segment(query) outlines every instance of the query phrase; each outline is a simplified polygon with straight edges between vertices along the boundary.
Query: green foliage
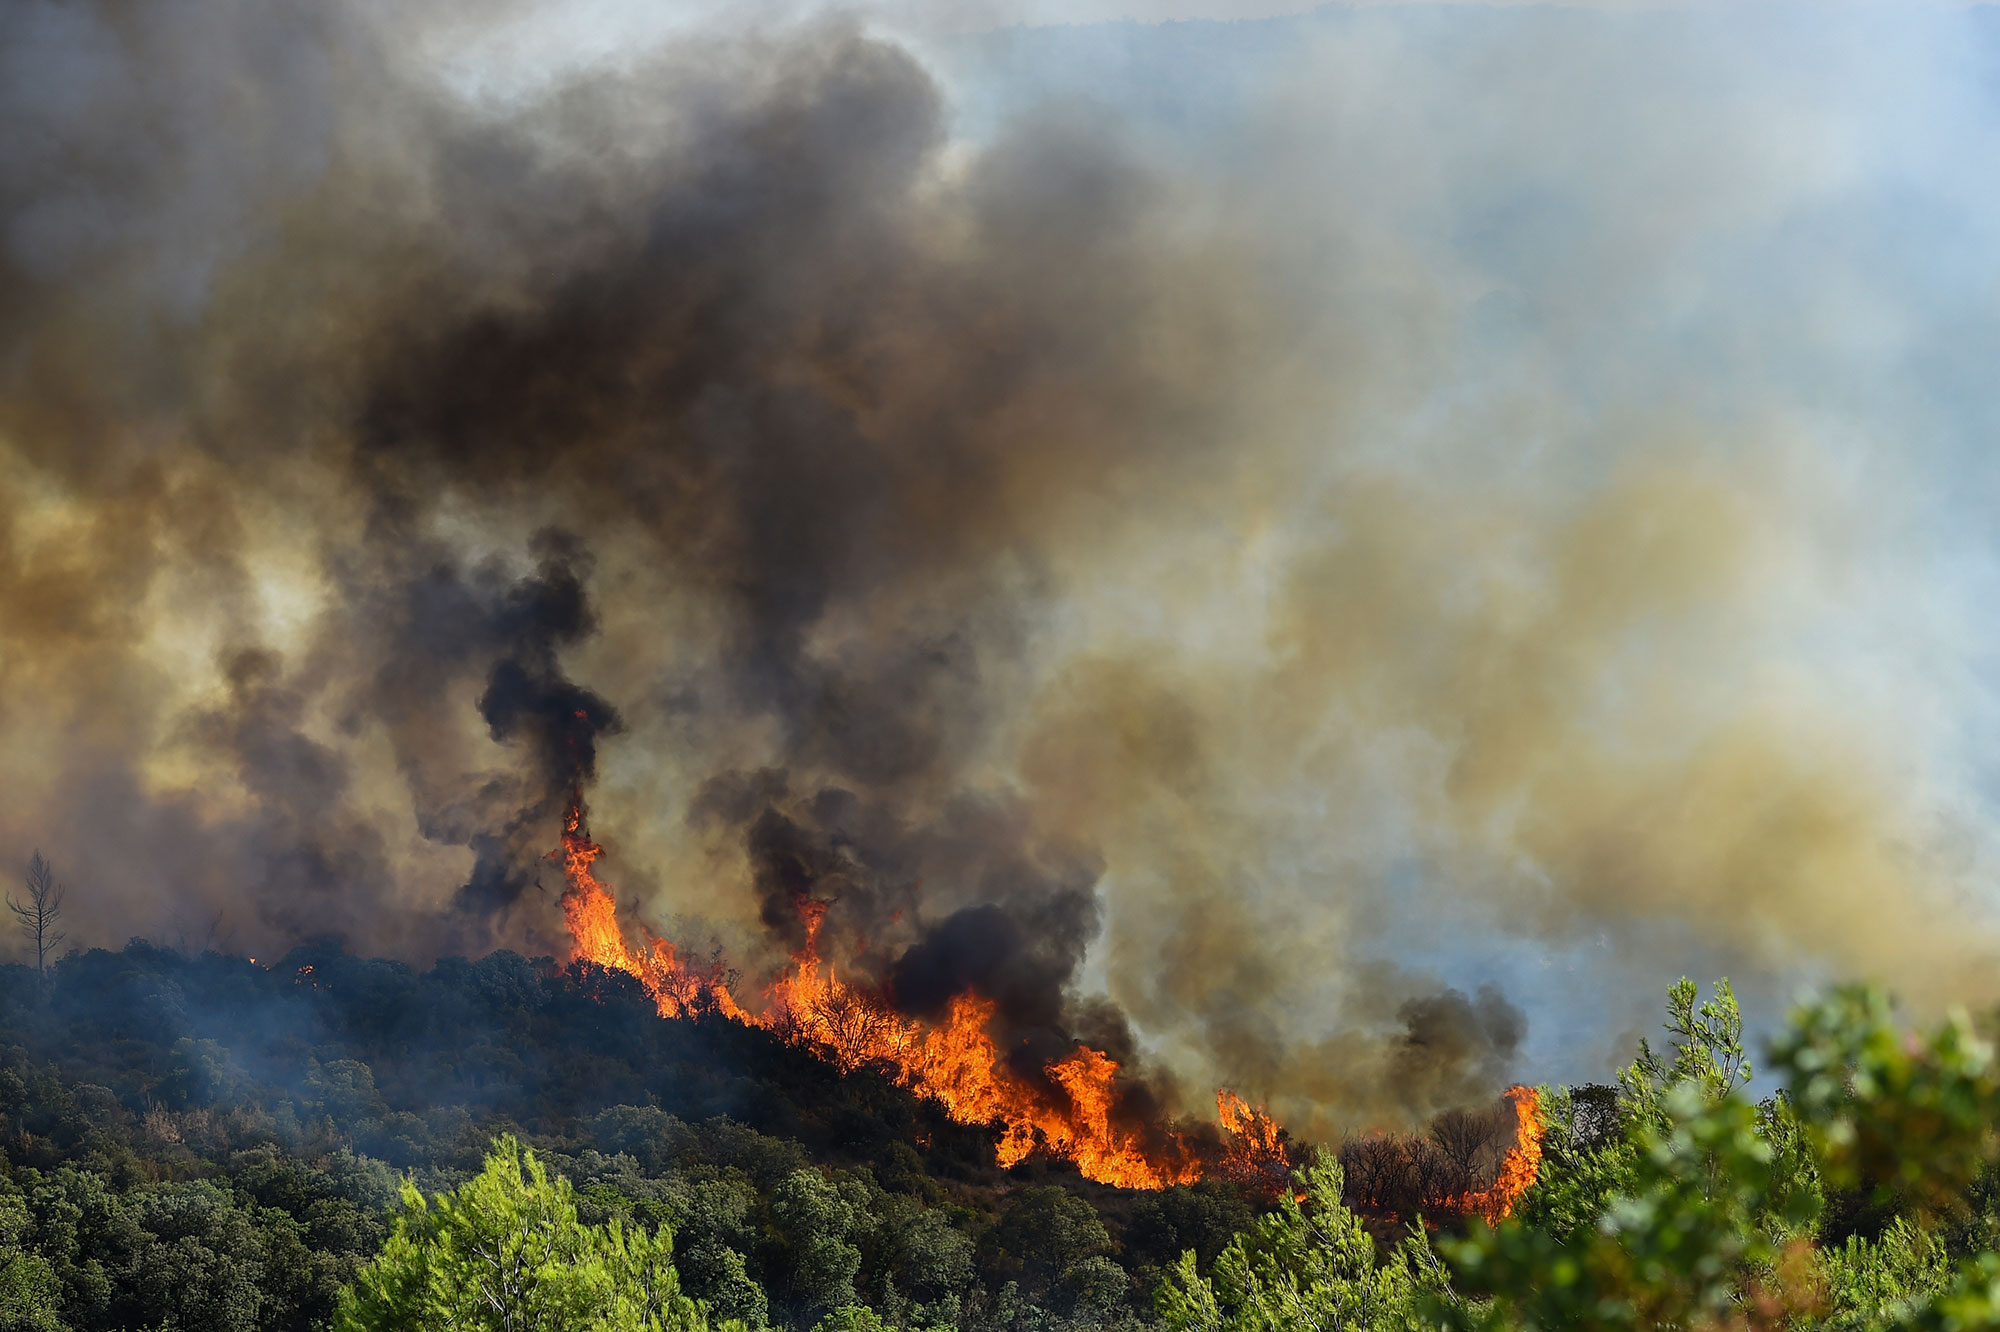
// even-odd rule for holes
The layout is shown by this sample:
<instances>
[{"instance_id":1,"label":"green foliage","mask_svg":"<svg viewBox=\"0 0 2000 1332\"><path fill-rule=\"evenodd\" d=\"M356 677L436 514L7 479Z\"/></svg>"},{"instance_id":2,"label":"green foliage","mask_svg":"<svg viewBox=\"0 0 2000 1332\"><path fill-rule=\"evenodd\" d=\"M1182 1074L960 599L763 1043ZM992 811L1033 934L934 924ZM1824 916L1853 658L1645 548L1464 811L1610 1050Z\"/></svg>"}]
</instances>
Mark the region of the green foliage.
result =
<instances>
[{"instance_id":1,"label":"green foliage","mask_svg":"<svg viewBox=\"0 0 2000 1332\"><path fill-rule=\"evenodd\" d=\"M1611 1132L1600 1137L1585 1120L1590 1108L1580 1102L1576 1089L1541 1089L1538 1105L1543 1124L1542 1159L1537 1180L1515 1213L1526 1226L1548 1234L1565 1245L1582 1242L1594 1228L1609 1199L1632 1182L1638 1152L1631 1139L1632 1120L1622 1100L1610 1105Z\"/></svg>"},{"instance_id":2,"label":"green foliage","mask_svg":"<svg viewBox=\"0 0 2000 1332\"><path fill-rule=\"evenodd\" d=\"M551 1180L540 1161L510 1136L497 1140L482 1172L458 1190L427 1200L413 1184L405 1187L402 1212L382 1252L341 1296L337 1325L344 1332L391 1332L443 1328L504 1332L692 1332L706 1326L702 1311L681 1292L671 1260L671 1232L612 1222L599 1228L578 1220L573 1188L566 1179Z\"/></svg>"},{"instance_id":3,"label":"green foliage","mask_svg":"<svg viewBox=\"0 0 2000 1332\"><path fill-rule=\"evenodd\" d=\"M846 1305L829 1313L814 1326L813 1332L889 1332L889 1327L877 1313L865 1306Z\"/></svg>"},{"instance_id":4,"label":"green foliage","mask_svg":"<svg viewBox=\"0 0 2000 1332\"><path fill-rule=\"evenodd\" d=\"M1620 1075L1629 1096L1631 1113L1641 1117L1660 1114L1659 1099L1669 1089L1692 1085L1704 1102L1718 1102L1751 1080L1752 1072L1743 1041L1743 1019L1728 979L1717 982L1713 999L1697 1003L1699 992L1694 982L1683 977L1669 989L1666 1030L1675 1037L1671 1060L1662 1060L1642 1038L1638 1060Z\"/></svg>"},{"instance_id":5,"label":"green foliage","mask_svg":"<svg viewBox=\"0 0 2000 1332\"><path fill-rule=\"evenodd\" d=\"M1188 1250L1194 1250L1199 1265L1205 1270L1238 1234L1251 1228L1257 1213L1241 1191L1223 1182L1211 1181L1189 1186L1175 1186L1146 1195L1135 1206L1122 1239L1123 1257L1147 1292L1155 1288L1167 1270Z\"/></svg>"},{"instance_id":6,"label":"green foliage","mask_svg":"<svg viewBox=\"0 0 2000 1332\"><path fill-rule=\"evenodd\" d=\"M166 1327L227 1329L251 1332L259 1328L267 1245L252 1217L212 1184L197 1181L142 1195L134 1209L136 1225L155 1239L138 1247L133 1259L133 1283L142 1306Z\"/></svg>"},{"instance_id":7,"label":"green foliage","mask_svg":"<svg viewBox=\"0 0 2000 1332\"><path fill-rule=\"evenodd\" d=\"M0 1332L59 1332L62 1326L58 1317L60 1282L47 1260L23 1247L28 1237L29 1219L25 1202L19 1195L0 1194Z\"/></svg>"},{"instance_id":8,"label":"green foliage","mask_svg":"<svg viewBox=\"0 0 2000 1332\"><path fill-rule=\"evenodd\" d=\"M974 1246L969 1237L938 1210L921 1210L896 1227L896 1270L901 1274L905 1288L919 1299L936 1301L964 1291L974 1278Z\"/></svg>"},{"instance_id":9,"label":"green foliage","mask_svg":"<svg viewBox=\"0 0 2000 1332\"><path fill-rule=\"evenodd\" d=\"M1770 1052L1785 1093L1759 1107L1746 1101L1741 1019L1727 987L1697 1009L1693 986L1683 980L1670 995L1668 1028L1680 1038L1671 1061L1646 1049L1625 1076L1624 1138L1594 1152L1568 1151L1559 1134L1533 1204L1514 1220L1447 1246L1467 1292L1485 1298L1432 1308L1449 1325L1467 1328L1631 1327L1724 1325L1854 1328L1993 1326L2000 1311L2000 1262L1983 1253L1954 1271L1943 1243L1926 1223L1963 1206L1967 1190L1992 1159L1999 1097L1991 1053L1959 1016L1922 1039L1898 1029L1883 995L1853 987L1799 1010ZM1824 1189L1870 1188L1903 1210L1881 1233L1819 1248L1814 1242Z\"/></svg>"},{"instance_id":10,"label":"green foliage","mask_svg":"<svg viewBox=\"0 0 2000 1332\"><path fill-rule=\"evenodd\" d=\"M828 1312L856 1304L854 1281L863 1260L858 1242L874 1225L863 1193L852 1185L835 1185L814 1170L794 1170L772 1197L771 1212L789 1257L791 1304L804 1313Z\"/></svg>"},{"instance_id":11,"label":"green foliage","mask_svg":"<svg viewBox=\"0 0 2000 1332\"><path fill-rule=\"evenodd\" d=\"M1090 1205L1067 1190L1053 1185L1022 1189L1009 1202L986 1240L985 1267L994 1278L1016 1283L1021 1293L1032 1302L1047 1303L1061 1288L1072 1266L1110 1254L1114 1245L1101 1219Z\"/></svg>"},{"instance_id":12,"label":"green foliage","mask_svg":"<svg viewBox=\"0 0 2000 1332\"><path fill-rule=\"evenodd\" d=\"M1865 1187L1931 1216L1953 1211L1993 1154L1993 1127L2000 1114L2000 1074L1990 1045L1976 1036L1964 1014L1955 1014L1925 1041L1912 1041L1894 1025L1887 998L1878 992L1851 986L1796 1014L1790 1030L1773 1049L1787 1076L1787 1089L1824 1161L1828 1182L1835 1187Z\"/></svg>"},{"instance_id":13,"label":"green foliage","mask_svg":"<svg viewBox=\"0 0 2000 1332\"><path fill-rule=\"evenodd\" d=\"M1358 1215L1344 1204L1341 1168L1336 1158L1322 1151L1298 1174L1304 1198L1285 1198L1279 1208L1229 1245L1216 1260L1212 1279L1201 1276L1193 1249L1185 1253L1155 1297L1160 1323L1170 1332L1310 1332L1333 1328L1380 1332L1410 1326L1420 1291L1447 1297L1449 1288L1420 1227L1385 1260Z\"/></svg>"},{"instance_id":14,"label":"green foliage","mask_svg":"<svg viewBox=\"0 0 2000 1332\"><path fill-rule=\"evenodd\" d=\"M1762 1132L1758 1109L1731 1092L1709 1101L1714 1085L1692 1078L1674 1083L1633 1126L1631 1167L1604 1201L1593 1228L1564 1241L1550 1232L1511 1222L1490 1230L1478 1225L1466 1240L1445 1246L1468 1294L1488 1296L1486 1302L1451 1305L1452 1321L1467 1328L1523 1328L1692 1326L1723 1319L1737 1308L1755 1283L1783 1279L1780 1257L1811 1217L1813 1195L1790 1172L1773 1168L1778 1156Z\"/></svg>"},{"instance_id":15,"label":"green foliage","mask_svg":"<svg viewBox=\"0 0 2000 1332\"><path fill-rule=\"evenodd\" d=\"M65 1167L51 1173L17 1171L11 1190L0 1183L0 1290L10 1291L0 1308L23 1304L33 1309L49 1303L62 1325L84 1332L124 1328L293 1330L325 1326L339 1286L358 1265L360 1252L373 1246L376 1234L343 1199L322 1199L318 1214L330 1232L323 1238L290 1214L203 1181L164 1182L116 1192L97 1174ZM347 1249L332 1247L341 1233L347 1237Z\"/></svg>"},{"instance_id":16,"label":"green foliage","mask_svg":"<svg viewBox=\"0 0 2000 1332\"><path fill-rule=\"evenodd\" d=\"M1900 1324L1919 1311L1929 1308L1952 1286L1954 1274L1944 1243L1903 1218L1898 1218L1875 1240L1850 1235L1842 1244L1821 1249L1817 1255L1819 1281L1818 1305L1828 1313L1821 1324L1832 1332L1855 1332Z\"/></svg>"}]
</instances>

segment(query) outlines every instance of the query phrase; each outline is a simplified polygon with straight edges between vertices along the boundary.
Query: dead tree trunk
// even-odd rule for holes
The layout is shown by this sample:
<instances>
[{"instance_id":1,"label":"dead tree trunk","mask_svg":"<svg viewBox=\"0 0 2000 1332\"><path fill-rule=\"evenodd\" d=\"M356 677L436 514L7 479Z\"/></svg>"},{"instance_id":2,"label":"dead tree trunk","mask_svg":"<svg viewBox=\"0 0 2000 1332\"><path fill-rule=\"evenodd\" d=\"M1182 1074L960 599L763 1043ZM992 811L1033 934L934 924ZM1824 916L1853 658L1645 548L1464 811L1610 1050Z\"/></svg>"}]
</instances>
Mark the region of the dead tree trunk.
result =
<instances>
[{"instance_id":1,"label":"dead tree trunk","mask_svg":"<svg viewBox=\"0 0 2000 1332\"><path fill-rule=\"evenodd\" d=\"M35 951L38 983L46 986L48 957L67 936L58 927L65 890L56 880L51 865L37 850L31 858L25 876L27 901L17 901L10 893L6 898L6 905L15 918L17 926L29 939Z\"/></svg>"}]
</instances>

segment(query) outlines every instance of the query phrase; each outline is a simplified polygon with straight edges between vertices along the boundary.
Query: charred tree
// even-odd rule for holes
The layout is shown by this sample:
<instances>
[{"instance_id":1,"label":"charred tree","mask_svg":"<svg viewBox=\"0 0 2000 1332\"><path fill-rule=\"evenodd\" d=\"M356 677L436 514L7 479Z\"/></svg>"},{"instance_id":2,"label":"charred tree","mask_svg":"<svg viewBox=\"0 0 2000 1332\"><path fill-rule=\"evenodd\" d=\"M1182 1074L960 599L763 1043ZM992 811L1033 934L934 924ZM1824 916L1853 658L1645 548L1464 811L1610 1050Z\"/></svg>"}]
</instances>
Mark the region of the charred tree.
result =
<instances>
[{"instance_id":1,"label":"charred tree","mask_svg":"<svg viewBox=\"0 0 2000 1332\"><path fill-rule=\"evenodd\" d=\"M1449 1194L1464 1193L1491 1181L1491 1177L1514 1138L1514 1117L1509 1107L1503 1104L1475 1109L1453 1109L1440 1114L1430 1122L1428 1133L1430 1143L1450 1167Z\"/></svg>"},{"instance_id":2,"label":"charred tree","mask_svg":"<svg viewBox=\"0 0 2000 1332\"><path fill-rule=\"evenodd\" d=\"M25 874L27 901L18 901L10 893L6 898L6 905L15 918L17 926L30 941L35 953L38 982L46 986L48 955L68 937L58 928L66 889L56 881L51 864L36 850L32 856Z\"/></svg>"}]
</instances>

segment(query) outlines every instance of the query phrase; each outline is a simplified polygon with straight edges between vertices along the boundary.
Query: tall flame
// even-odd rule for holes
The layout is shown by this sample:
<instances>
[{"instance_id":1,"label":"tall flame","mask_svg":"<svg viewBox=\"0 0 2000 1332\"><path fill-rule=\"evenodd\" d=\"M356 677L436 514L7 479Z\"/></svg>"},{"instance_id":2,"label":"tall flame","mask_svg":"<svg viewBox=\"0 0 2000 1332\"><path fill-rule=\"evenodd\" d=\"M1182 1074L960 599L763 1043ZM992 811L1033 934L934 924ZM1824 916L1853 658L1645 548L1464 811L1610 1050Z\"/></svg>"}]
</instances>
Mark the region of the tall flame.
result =
<instances>
[{"instance_id":1,"label":"tall flame","mask_svg":"<svg viewBox=\"0 0 2000 1332\"><path fill-rule=\"evenodd\" d=\"M1230 1139L1221 1170L1228 1177L1271 1193L1281 1191L1289 1183L1291 1167L1279 1124L1261 1107L1252 1107L1229 1089L1217 1089L1216 1096L1218 1121Z\"/></svg>"},{"instance_id":2,"label":"tall flame","mask_svg":"<svg viewBox=\"0 0 2000 1332\"><path fill-rule=\"evenodd\" d=\"M1540 1113L1538 1093L1532 1088L1517 1085L1508 1089L1506 1096L1513 1106L1517 1120L1517 1140L1505 1156L1493 1187L1465 1195L1461 1201L1466 1214L1481 1216L1489 1225L1496 1225L1511 1214L1514 1207L1536 1180L1542 1153L1542 1142L1546 1127Z\"/></svg>"},{"instance_id":3,"label":"tall flame","mask_svg":"<svg viewBox=\"0 0 2000 1332\"><path fill-rule=\"evenodd\" d=\"M1047 1065L1044 1073L1057 1094L1023 1080L1008 1067L989 1030L997 1005L970 992L954 998L941 1025L904 1017L874 994L841 982L819 955L818 938L827 903L809 900L802 909L808 940L766 989L763 1011L752 1013L736 1001L720 964L701 969L684 963L672 943L642 930L647 946L637 952L627 945L612 893L592 872L603 850L587 836L580 801L567 815L559 853L568 885L560 900L573 941L573 957L633 975L647 988L663 1018L711 1013L769 1030L814 1050L844 1069L875 1065L918 1094L937 1100L955 1121L970 1124L1001 1124L997 1163L1012 1166L1037 1150L1074 1161L1085 1178L1122 1187L1156 1189L1200 1179L1203 1168L1180 1133L1163 1129L1150 1146L1116 1121L1117 1060L1084 1044ZM1236 1140L1229 1152L1263 1174L1285 1159L1276 1124L1229 1093L1218 1093L1223 1129Z\"/></svg>"},{"instance_id":4,"label":"tall flame","mask_svg":"<svg viewBox=\"0 0 2000 1332\"><path fill-rule=\"evenodd\" d=\"M603 851L583 829L581 804L575 803L566 818L561 850L553 857L562 859L567 886L560 900L573 941L572 956L638 977L653 996L661 1017L684 1017L711 1010L742 1021L749 1018L730 994L719 966L698 970L682 962L673 943L644 931L648 949L637 954L629 949L616 916L616 902L611 892L596 878L591 868Z\"/></svg>"}]
</instances>

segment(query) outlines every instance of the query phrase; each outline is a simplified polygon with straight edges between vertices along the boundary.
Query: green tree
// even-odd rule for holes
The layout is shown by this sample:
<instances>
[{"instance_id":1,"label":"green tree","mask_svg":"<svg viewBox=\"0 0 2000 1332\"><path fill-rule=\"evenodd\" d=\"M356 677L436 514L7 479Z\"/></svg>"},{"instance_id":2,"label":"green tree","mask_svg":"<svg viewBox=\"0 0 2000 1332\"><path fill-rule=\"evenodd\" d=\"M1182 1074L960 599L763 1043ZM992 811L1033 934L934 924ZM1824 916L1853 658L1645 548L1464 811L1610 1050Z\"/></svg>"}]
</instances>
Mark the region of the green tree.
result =
<instances>
[{"instance_id":1,"label":"green tree","mask_svg":"<svg viewBox=\"0 0 2000 1332\"><path fill-rule=\"evenodd\" d=\"M24 1200L19 1195L0 1193L0 1332L60 1332L63 1326L58 1316L61 1288L56 1272L46 1260L25 1248L30 1222Z\"/></svg>"},{"instance_id":2,"label":"green tree","mask_svg":"<svg viewBox=\"0 0 2000 1332\"><path fill-rule=\"evenodd\" d=\"M1710 1103L1696 1081L1679 1082L1633 1127L1633 1166L1602 1203L1592 1226L1568 1237L1513 1221L1491 1230L1476 1221L1468 1239L1444 1246L1469 1291L1489 1300L1452 1306L1454 1321L1466 1329L1699 1326L1726 1320L1761 1291L1796 1285L1794 1268L1780 1262L1808 1216L1808 1197L1784 1193L1784 1175L1771 1169L1776 1154L1760 1131L1758 1111L1735 1093Z\"/></svg>"},{"instance_id":3,"label":"green tree","mask_svg":"<svg viewBox=\"0 0 2000 1332\"><path fill-rule=\"evenodd\" d=\"M1388 1332L1414 1325L1418 1295L1428 1291L1447 1298L1443 1269L1432 1254L1421 1223L1413 1227L1410 1238L1384 1258L1359 1216L1344 1204L1342 1170L1336 1157L1321 1150L1297 1176L1304 1198L1284 1197L1279 1207L1230 1244L1216 1259L1212 1279L1200 1275L1194 1250L1186 1251L1157 1293L1156 1308L1166 1332Z\"/></svg>"},{"instance_id":4,"label":"green tree","mask_svg":"<svg viewBox=\"0 0 2000 1332\"><path fill-rule=\"evenodd\" d=\"M758 1201L756 1188L738 1172L725 1170L715 1178L677 1184L669 1195L676 1240L676 1266L688 1291L707 1304L714 1318L738 1320L752 1327L762 1327L768 1320L767 1293L750 1274L746 1257L758 1238L750 1216Z\"/></svg>"},{"instance_id":5,"label":"green tree","mask_svg":"<svg viewBox=\"0 0 2000 1332\"><path fill-rule=\"evenodd\" d=\"M1950 1290L1954 1273L1945 1246L1935 1237L1900 1216L1880 1235L1872 1239L1850 1235L1843 1244L1818 1251L1818 1304L1825 1313L1823 1326L1830 1332L1865 1332L1900 1320L1903 1315L1932 1305Z\"/></svg>"},{"instance_id":6,"label":"green tree","mask_svg":"<svg viewBox=\"0 0 2000 1332\"><path fill-rule=\"evenodd\" d=\"M1670 1026L1683 1038L1671 1062L1643 1053L1627 1074L1624 1140L1587 1158L1597 1196L1554 1179L1546 1185L1581 1213L1560 1229L1539 1223L1533 1211L1445 1246L1473 1300L1433 1303L1432 1314L1462 1329L1726 1327L1974 1329L2000 1327L2000 1255L1985 1252L1954 1268L1927 1225L1949 1213L1995 1153L1992 1125L2000 1118L2000 1070L1962 1016L1921 1037L1899 1029L1883 994L1856 987L1799 1010L1770 1053L1785 1092L1759 1107L1745 1098L1740 1019L1725 986L1714 1004L1694 1008L1692 986L1683 981L1670 996ZM1822 1185L1849 1189L1869 1181L1908 1210L1873 1239L1856 1236L1824 1250L1813 1243Z\"/></svg>"},{"instance_id":7,"label":"green tree","mask_svg":"<svg viewBox=\"0 0 2000 1332\"><path fill-rule=\"evenodd\" d=\"M1718 980L1712 999L1698 1003L1699 987L1684 976L1669 989L1666 1030L1675 1037L1670 1061L1656 1054L1647 1040L1641 1039L1638 1060L1621 1074L1634 1113L1660 1115L1658 1100L1670 1089L1691 1083L1705 1102L1718 1102L1751 1079L1752 1072L1743 1039L1743 1020L1729 980Z\"/></svg>"},{"instance_id":8,"label":"green tree","mask_svg":"<svg viewBox=\"0 0 2000 1332\"><path fill-rule=\"evenodd\" d=\"M1589 1243L1612 1200L1648 1187L1648 1154L1689 1127L1690 1117L1706 1109L1741 1102L1740 1090L1751 1076L1739 1006L1727 979L1717 982L1712 999L1701 1001L1695 982L1683 977L1669 989L1665 1029L1673 1039L1664 1053L1642 1038L1636 1060L1618 1074L1622 1095L1609 1106L1597 1095L1581 1100L1577 1092L1543 1090L1539 1097L1545 1127L1541 1176L1516 1213L1525 1228L1544 1233L1556 1244L1570 1250ZM1779 1101L1747 1113L1761 1122L1756 1131L1773 1154L1769 1169L1784 1177L1770 1186L1793 1210L1816 1216L1819 1184L1786 1103ZM1718 1163L1705 1157L1682 1166L1713 1171Z\"/></svg>"},{"instance_id":9,"label":"green tree","mask_svg":"<svg viewBox=\"0 0 2000 1332\"><path fill-rule=\"evenodd\" d=\"M894 1332L879 1315L865 1306L847 1305L830 1312L814 1326L813 1332Z\"/></svg>"},{"instance_id":10,"label":"green tree","mask_svg":"<svg viewBox=\"0 0 2000 1332\"><path fill-rule=\"evenodd\" d=\"M951 1225L949 1220L941 1211L927 1210L916 1213L897 1233L895 1269L904 1287L919 1299L936 1301L961 1292L973 1279L973 1245L968 1236Z\"/></svg>"},{"instance_id":11,"label":"green tree","mask_svg":"<svg viewBox=\"0 0 2000 1332\"><path fill-rule=\"evenodd\" d=\"M786 1177L772 1198L771 1211L785 1240L793 1306L803 1314L829 1313L856 1304L854 1283L863 1256L855 1240L873 1224L864 1208L816 1171L798 1168Z\"/></svg>"},{"instance_id":12,"label":"green tree","mask_svg":"<svg viewBox=\"0 0 2000 1332\"><path fill-rule=\"evenodd\" d=\"M168 1184L139 1196L129 1207L146 1238L136 1249L130 1278L139 1317L147 1326L205 1332L258 1332L269 1324L262 1288L265 1272L265 1243L253 1221L225 1192L204 1181Z\"/></svg>"},{"instance_id":13,"label":"green tree","mask_svg":"<svg viewBox=\"0 0 2000 1332\"><path fill-rule=\"evenodd\" d=\"M1092 1259L1109 1256L1114 1248L1111 1238L1095 1210L1085 1201L1060 1186L1047 1185L1025 1188L1013 1198L986 1239L986 1265L994 1278L1018 1282L1021 1293L1036 1304L1048 1304L1071 1269Z\"/></svg>"},{"instance_id":14,"label":"green tree","mask_svg":"<svg viewBox=\"0 0 2000 1332\"><path fill-rule=\"evenodd\" d=\"M681 1292L671 1261L671 1232L666 1226L654 1231L613 1218L604 1228L580 1223L571 1185L560 1177L552 1181L535 1155L509 1136L497 1139L481 1173L457 1191L428 1200L412 1185L404 1185L402 1211L382 1252L342 1294L336 1324L344 1332L431 1332L435 1329L462 1329L466 1332L695 1332L707 1325L702 1310Z\"/></svg>"}]
</instances>

